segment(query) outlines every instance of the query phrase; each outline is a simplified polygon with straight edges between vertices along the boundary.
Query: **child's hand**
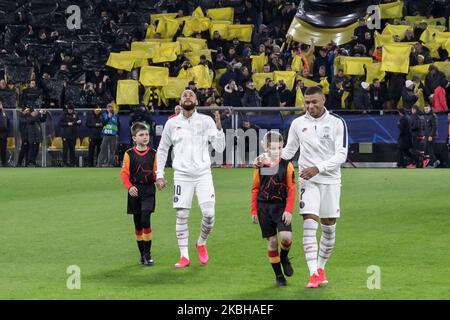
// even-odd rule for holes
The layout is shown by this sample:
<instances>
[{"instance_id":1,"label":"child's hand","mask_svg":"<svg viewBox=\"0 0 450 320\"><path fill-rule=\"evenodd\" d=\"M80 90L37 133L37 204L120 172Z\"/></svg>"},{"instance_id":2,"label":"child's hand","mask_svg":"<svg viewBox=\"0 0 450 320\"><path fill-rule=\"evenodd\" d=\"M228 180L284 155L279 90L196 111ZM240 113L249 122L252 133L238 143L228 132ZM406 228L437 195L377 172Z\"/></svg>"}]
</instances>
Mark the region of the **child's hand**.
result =
<instances>
[{"instance_id":1,"label":"child's hand","mask_svg":"<svg viewBox=\"0 0 450 320\"><path fill-rule=\"evenodd\" d=\"M134 186L132 186L128 191L128 193L131 195L129 196L136 197L138 196L138 189Z\"/></svg>"},{"instance_id":2,"label":"child's hand","mask_svg":"<svg viewBox=\"0 0 450 320\"><path fill-rule=\"evenodd\" d=\"M252 215L252 223L254 224L258 224L258 216L256 215Z\"/></svg>"},{"instance_id":3,"label":"child's hand","mask_svg":"<svg viewBox=\"0 0 450 320\"><path fill-rule=\"evenodd\" d=\"M285 224L286 225L290 225L292 220L292 214L288 212L284 212L282 218L282 219Z\"/></svg>"},{"instance_id":4,"label":"child's hand","mask_svg":"<svg viewBox=\"0 0 450 320\"><path fill-rule=\"evenodd\" d=\"M160 191L164 189L166 185L166 182L164 178L159 178L157 179L156 180L156 185L158 189L159 191L160 189Z\"/></svg>"}]
</instances>

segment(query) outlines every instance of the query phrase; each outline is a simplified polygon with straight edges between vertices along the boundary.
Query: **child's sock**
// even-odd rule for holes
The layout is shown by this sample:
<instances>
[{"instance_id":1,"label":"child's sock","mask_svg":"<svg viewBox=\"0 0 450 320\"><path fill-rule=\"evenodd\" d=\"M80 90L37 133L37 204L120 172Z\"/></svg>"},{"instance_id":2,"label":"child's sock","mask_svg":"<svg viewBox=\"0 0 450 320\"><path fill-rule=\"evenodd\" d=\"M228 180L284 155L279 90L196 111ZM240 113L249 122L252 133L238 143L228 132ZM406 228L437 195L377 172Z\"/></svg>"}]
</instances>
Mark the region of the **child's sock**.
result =
<instances>
[{"instance_id":1,"label":"child's sock","mask_svg":"<svg viewBox=\"0 0 450 320\"><path fill-rule=\"evenodd\" d=\"M135 237L139 251L141 256L143 256L144 252L144 247L142 235L143 232L142 229L135 229Z\"/></svg>"},{"instance_id":2,"label":"child's sock","mask_svg":"<svg viewBox=\"0 0 450 320\"><path fill-rule=\"evenodd\" d=\"M151 253L152 235L152 231L151 227L149 228L144 228L143 231L143 237L142 235L143 241L143 254L149 254Z\"/></svg>"},{"instance_id":3,"label":"child's sock","mask_svg":"<svg viewBox=\"0 0 450 320\"><path fill-rule=\"evenodd\" d=\"M286 261L288 258L288 256L292 242L286 243L281 242L281 244L280 257L281 261Z\"/></svg>"},{"instance_id":4,"label":"child's sock","mask_svg":"<svg viewBox=\"0 0 450 320\"><path fill-rule=\"evenodd\" d=\"M276 276L282 276L282 271L281 267L280 258L278 251L278 250L273 251L269 250L268 252L269 262L270 262Z\"/></svg>"}]
</instances>

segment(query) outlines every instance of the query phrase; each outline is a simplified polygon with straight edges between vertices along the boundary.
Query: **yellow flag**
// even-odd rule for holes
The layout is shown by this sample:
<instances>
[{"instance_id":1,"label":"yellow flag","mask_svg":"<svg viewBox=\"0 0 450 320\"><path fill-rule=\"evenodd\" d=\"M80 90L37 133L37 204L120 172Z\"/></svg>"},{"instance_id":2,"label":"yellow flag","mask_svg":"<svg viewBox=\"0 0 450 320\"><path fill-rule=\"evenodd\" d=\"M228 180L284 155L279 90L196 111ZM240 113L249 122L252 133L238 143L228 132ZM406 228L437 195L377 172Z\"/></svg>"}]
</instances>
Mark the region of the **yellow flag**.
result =
<instances>
[{"instance_id":1,"label":"yellow flag","mask_svg":"<svg viewBox=\"0 0 450 320\"><path fill-rule=\"evenodd\" d=\"M440 31L445 31L445 26L435 26L431 25L430 27L429 25L425 31L424 30L420 38L421 41L425 43L427 43L433 41L435 34Z\"/></svg>"},{"instance_id":2,"label":"yellow flag","mask_svg":"<svg viewBox=\"0 0 450 320\"><path fill-rule=\"evenodd\" d=\"M390 72L405 73L409 73L409 64L410 60L411 46L407 45L403 45L399 43L393 44L388 44L383 47L382 60L382 65L381 70Z\"/></svg>"},{"instance_id":3,"label":"yellow flag","mask_svg":"<svg viewBox=\"0 0 450 320\"><path fill-rule=\"evenodd\" d=\"M188 79L189 81L194 79L194 74L191 67L185 70L186 69L181 68L177 77L177 78L182 79Z\"/></svg>"},{"instance_id":4,"label":"yellow flag","mask_svg":"<svg viewBox=\"0 0 450 320\"><path fill-rule=\"evenodd\" d=\"M193 66L195 66L199 64L201 55L205 55L207 60L210 61L212 61L211 54L211 50L209 49L202 49L204 50L200 50L192 52L186 52L185 54L186 58L188 58Z\"/></svg>"},{"instance_id":5,"label":"yellow flag","mask_svg":"<svg viewBox=\"0 0 450 320\"><path fill-rule=\"evenodd\" d=\"M418 101L416 103L419 107L420 109L421 107L422 111L425 106L425 101L424 94L422 89L419 89L418 92Z\"/></svg>"},{"instance_id":6,"label":"yellow flag","mask_svg":"<svg viewBox=\"0 0 450 320\"><path fill-rule=\"evenodd\" d=\"M294 71L299 72L301 72L303 68L303 63L302 59L299 55L295 55L293 58L291 65L291 69Z\"/></svg>"},{"instance_id":7,"label":"yellow flag","mask_svg":"<svg viewBox=\"0 0 450 320\"><path fill-rule=\"evenodd\" d=\"M159 22L157 27L156 32L161 34L162 38L168 39L172 39L178 30L181 21L174 18L162 17Z\"/></svg>"},{"instance_id":8,"label":"yellow flag","mask_svg":"<svg viewBox=\"0 0 450 320\"><path fill-rule=\"evenodd\" d=\"M274 79L274 77L273 73L253 73L252 78L253 81L257 90L260 90L263 85L264 85L266 78Z\"/></svg>"},{"instance_id":9,"label":"yellow flag","mask_svg":"<svg viewBox=\"0 0 450 320\"><path fill-rule=\"evenodd\" d=\"M148 39L153 39L156 32L155 27L154 25L149 25L146 31L146 35L145 38Z\"/></svg>"},{"instance_id":10,"label":"yellow flag","mask_svg":"<svg viewBox=\"0 0 450 320\"><path fill-rule=\"evenodd\" d=\"M161 43L159 50L158 50L154 53L153 62L156 63L172 61L176 60L177 56L181 51L179 42L172 42L168 43Z\"/></svg>"},{"instance_id":11,"label":"yellow flag","mask_svg":"<svg viewBox=\"0 0 450 320\"><path fill-rule=\"evenodd\" d=\"M209 70L208 66L202 65L197 65L192 68L192 69L194 76L194 80L196 83L197 88L208 88L212 87L213 75L213 73Z\"/></svg>"},{"instance_id":12,"label":"yellow flag","mask_svg":"<svg viewBox=\"0 0 450 320\"><path fill-rule=\"evenodd\" d=\"M276 82L280 81L278 80L283 80L286 85L286 87L288 90L292 90L294 86L296 77L296 72L294 71L275 71L273 72L274 76L273 80Z\"/></svg>"},{"instance_id":13,"label":"yellow flag","mask_svg":"<svg viewBox=\"0 0 450 320\"><path fill-rule=\"evenodd\" d=\"M209 9L207 12L207 17L211 18L211 20L215 20L228 21L233 22L234 18L234 8L230 7L224 7L226 8Z\"/></svg>"},{"instance_id":14,"label":"yellow flag","mask_svg":"<svg viewBox=\"0 0 450 320\"><path fill-rule=\"evenodd\" d=\"M164 86L168 84L169 70L169 69L164 67L146 66L147 67L142 67L140 70L140 76L139 81L145 86Z\"/></svg>"},{"instance_id":15,"label":"yellow flag","mask_svg":"<svg viewBox=\"0 0 450 320\"><path fill-rule=\"evenodd\" d=\"M151 14L150 18L151 22L151 24L155 25L156 22L165 17L166 17L174 19L177 15L177 13L161 13L157 14Z\"/></svg>"},{"instance_id":16,"label":"yellow flag","mask_svg":"<svg viewBox=\"0 0 450 320\"><path fill-rule=\"evenodd\" d=\"M303 93L301 90L301 89L298 88L296 91L295 107L304 107L305 103L305 101Z\"/></svg>"},{"instance_id":17,"label":"yellow flag","mask_svg":"<svg viewBox=\"0 0 450 320\"><path fill-rule=\"evenodd\" d=\"M375 42L375 48L381 47L386 44L393 43L394 41L393 36L390 34L384 34L386 35L379 34L376 30L374 34Z\"/></svg>"},{"instance_id":18,"label":"yellow flag","mask_svg":"<svg viewBox=\"0 0 450 320\"><path fill-rule=\"evenodd\" d=\"M358 57L344 57L344 74L349 75L363 75L365 74L364 67L365 66L372 64L373 62L372 58Z\"/></svg>"},{"instance_id":19,"label":"yellow flag","mask_svg":"<svg viewBox=\"0 0 450 320\"><path fill-rule=\"evenodd\" d=\"M439 61L434 63L434 65L448 77L450 77L450 62L446 62Z\"/></svg>"},{"instance_id":20,"label":"yellow flag","mask_svg":"<svg viewBox=\"0 0 450 320\"><path fill-rule=\"evenodd\" d=\"M207 46L206 39L202 39L187 37L178 37L177 40L180 43L181 47L181 51L198 51L203 49L207 49Z\"/></svg>"},{"instance_id":21,"label":"yellow flag","mask_svg":"<svg viewBox=\"0 0 450 320\"><path fill-rule=\"evenodd\" d=\"M296 17L293 20L290 26L288 31L288 35L292 36L295 41L299 42L308 40L314 38L316 46L325 46L332 40L338 45L345 44L351 42L354 34L354 30L359 26L358 22L345 27L339 28L321 28L313 26Z\"/></svg>"},{"instance_id":22,"label":"yellow flag","mask_svg":"<svg viewBox=\"0 0 450 320\"><path fill-rule=\"evenodd\" d=\"M307 78L305 78L301 76L297 76L297 80L301 80L304 84L305 87L319 86L320 84L314 81Z\"/></svg>"},{"instance_id":23,"label":"yellow flag","mask_svg":"<svg viewBox=\"0 0 450 320\"><path fill-rule=\"evenodd\" d=\"M446 43L449 38L450 40L450 32L446 32L436 31L434 39L435 42L442 46Z\"/></svg>"},{"instance_id":24,"label":"yellow flag","mask_svg":"<svg viewBox=\"0 0 450 320\"><path fill-rule=\"evenodd\" d=\"M374 79L378 79L381 81L383 81L385 77L385 71L382 71L381 68L381 63L371 63L373 64L366 65L367 71L366 82L370 84L374 82L373 81Z\"/></svg>"},{"instance_id":25,"label":"yellow flag","mask_svg":"<svg viewBox=\"0 0 450 320\"><path fill-rule=\"evenodd\" d=\"M204 17L204 14L200 6L199 6L193 11L192 16L193 17Z\"/></svg>"},{"instance_id":26,"label":"yellow flag","mask_svg":"<svg viewBox=\"0 0 450 320\"><path fill-rule=\"evenodd\" d=\"M401 1L397 1L392 3L381 4L379 5L380 11L380 15L381 19L386 19L401 18L403 15L403 2Z\"/></svg>"},{"instance_id":27,"label":"yellow flag","mask_svg":"<svg viewBox=\"0 0 450 320\"><path fill-rule=\"evenodd\" d=\"M191 80L186 79L169 77L168 80L168 84L163 87L162 90L162 96L167 99L172 99L170 98L179 99L181 95L181 94L185 89L188 85L188 82Z\"/></svg>"},{"instance_id":28,"label":"yellow flag","mask_svg":"<svg viewBox=\"0 0 450 320\"><path fill-rule=\"evenodd\" d=\"M330 89L330 83L328 81L327 77L322 77L320 82L318 83L322 86L323 92L323 93L327 95L328 93L329 95Z\"/></svg>"},{"instance_id":29,"label":"yellow flag","mask_svg":"<svg viewBox=\"0 0 450 320\"><path fill-rule=\"evenodd\" d=\"M411 30L412 30L412 27L409 25L395 25L387 24L385 28L382 33L384 35L389 35L393 36L397 35L402 39L405 37L406 31Z\"/></svg>"},{"instance_id":30,"label":"yellow flag","mask_svg":"<svg viewBox=\"0 0 450 320\"><path fill-rule=\"evenodd\" d=\"M364 57L356 57L340 56L335 59L334 66L334 73L337 74L339 69L344 69L344 74L349 75L365 75L364 66L372 64L372 58Z\"/></svg>"},{"instance_id":31,"label":"yellow flag","mask_svg":"<svg viewBox=\"0 0 450 320\"><path fill-rule=\"evenodd\" d=\"M130 71L133 69L134 63L134 59L129 58L124 56L119 53L110 53L108 60L106 63L106 65L116 69Z\"/></svg>"},{"instance_id":32,"label":"yellow flag","mask_svg":"<svg viewBox=\"0 0 450 320\"><path fill-rule=\"evenodd\" d=\"M217 68L215 77L214 82L214 86L217 88L221 87L220 84L220 77L228 70L225 68L221 69L218 69Z\"/></svg>"},{"instance_id":33,"label":"yellow flag","mask_svg":"<svg viewBox=\"0 0 450 320\"><path fill-rule=\"evenodd\" d=\"M421 23L425 23L429 26L436 26L438 22L443 26L445 26L445 18L428 18L424 16L406 16L405 19L407 23L407 24L417 26Z\"/></svg>"},{"instance_id":34,"label":"yellow flag","mask_svg":"<svg viewBox=\"0 0 450 320\"><path fill-rule=\"evenodd\" d=\"M210 27L209 32L210 30L210 36L212 37L215 31L218 31L220 35L223 39L227 38L228 32L228 26L232 23L228 21L211 21Z\"/></svg>"},{"instance_id":35,"label":"yellow flag","mask_svg":"<svg viewBox=\"0 0 450 320\"><path fill-rule=\"evenodd\" d=\"M414 76L418 76L422 82L423 81L424 81L426 76L428 73L428 71L430 64L425 64L427 65L422 65L412 66L410 67L408 76L407 77L408 80L412 80Z\"/></svg>"},{"instance_id":36,"label":"yellow flag","mask_svg":"<svg viewBox=\"0 0 450 320\"><path fill-rule=\"evenodd\" d=\"M183 31L183 35L187 37L191 36L192 34L202 32L207 30L210 28L211 22L209 18L205 17L192 17L191 19L187 19L184 26Z\"/></svg>"},{"instance_id":37,"label":"yellow flag","mask_svg":"<svg viewBox=\"0 0 450 320\"><path fill-rule=\"evenodd\" d=\"M253 25L248 24L248 25L241 24L239 25L228 25L226 39L228 40L232 40L237 37L240 41L247 42L251 42L252 31L253 29Z\"/></svg>"},{"instance_id":38,"label":"yellow flag","mask_svg":"<svg viewBox=\"0 0 450 320\"><path fill-rule=\"evenodd\" d=\"M440 58L439 51L440 47L441 49L441 43L439 43L435 41L431 41L429 42L424 44L425 47L429 49L431 58L435 59L439 59Z\"/></svg>"},{"instance_id":39,"label":"yellow flag","mask_svg":"<svg viewBox=\"0 0 450 320\"><path fill-rule=\"evenodd\" d=\"M343 95L341 99L341 107L342 109L346 109L346 101L350 94L348 91L344 91Z\"/></svg>"},{"instance_id":40,"label":"yellow flag","mask_svg":"<svg viewBox=\"0 0 450 320\"><path fill-rule=\"evenodd\" d=\"M255 73L259 73L263 72L263 68L264 66L268 61L268 59L265 53L263 53L259 55L251 55L250 57L252 60L252 72Z\"/></svg>"},{"instance_id":41,"label":"yellow flag","mask_svg":"<svg viewBox=\"0 0 450 320\"><path fill-rule=\"evenodd\" d=\"M131 51L141 51L145 52L148 56L148 58L153 58L154 56L154 52L159 49L160 45L160 43L152 42L132 42L131 47Z\"/></svg>"},{"instance_id":42,"label":"yellow flag","mask_svg":"<svg viewBox=\"0 0 450 320\"><path fill-rule=\"evenodd\" d=\"M138 105L139 103L139 82L135 80L120 80L118 81L117 92L117 101L116 101L118 105L128 104L129 105Z\"/></svg>"}]
</instances>

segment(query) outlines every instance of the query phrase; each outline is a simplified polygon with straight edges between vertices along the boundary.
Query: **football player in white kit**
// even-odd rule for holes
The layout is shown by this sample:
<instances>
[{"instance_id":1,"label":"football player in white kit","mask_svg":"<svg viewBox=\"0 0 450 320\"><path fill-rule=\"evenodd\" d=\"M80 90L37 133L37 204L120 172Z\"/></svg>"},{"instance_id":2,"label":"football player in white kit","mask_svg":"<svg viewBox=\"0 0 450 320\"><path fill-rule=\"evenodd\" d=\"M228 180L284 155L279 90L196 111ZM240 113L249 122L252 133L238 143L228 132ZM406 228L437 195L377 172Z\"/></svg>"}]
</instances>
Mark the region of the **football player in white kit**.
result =
<instances>
[{"instance_id":1,"label":"football player in white kit","mask_svg":"<svg viewBox=\"0 0 450 320\"><path fill-rule=\"evenodd\" d=\"M208 264L208 254L206 246L206 241L214 225L215 213L215 194L211 170L211 162L209 152L209 141L216 152L222 152L225 148L225 136L221 125L220 116L217 111L214 121L210 116L197 113L196 108L198 102L195 93L190 90L186 90L181 94L180 104L183 111L166 122L158 149L156 179L156 186L161 190L167 185L164 176L164 170L170 146L173 146L174 157L172 163L174 174L173 207L176 211L176 232L180 254L180 260L175 264L175 268L183 268L190 265L188 246L189 231L188 226L188 218L194 194L196 194L202 214L201 232L196 245L199 259L202 264Z\"/></svg>"},{"instance_id":2,"label":"football player in white kit","mask_svg":"<svg viewBox=\"0 0 450 320\"><path fill-rule=\"evenodd\" d=\"M348 150L348 137L346 123L342 118L328 111L325 107L325 97L320 87L309 87L305 93L305 100L306 114L294 120L291 125L289 132L287 145L282 152L282 159L292 159L300 148L299 166L300 168L299 189L300 212L303 217L303 248L310 273L310 277L307 287L314 288L328 283L324 271L326 263L332 252L335 242L336 219L340 217L341 165L346 162ZM317 242L316 234L319 222L321 223L322 234L319 249Z\"/></svg>"},{"instance_id":3,"label":"football player in white kit","mask_svg":"<svg viewBox=\"0 0 450 320\"><path fill-rule=\"evenodd\" d=\"M324 271L326 263L332 252L335 242L336 219L340 217L341 164L346 162L348 149L348 139L346 123L342 118L328 111L325 107L325 97L320 87L309 87L305 93L305 100L306 114L295 119L291 125L286 146L282 152L282 158L286 160L292 159L300 148L300 154L298 162L299 168L299 201L300 213L303 217L303 245L305 256L309 270L310 276L307 288L315 288L328 283ZM316 236L319 221L321 225L322 233L319 249ZM258 157L255 164L260 165L260 157Z\"/></svg>"}]
</instances>

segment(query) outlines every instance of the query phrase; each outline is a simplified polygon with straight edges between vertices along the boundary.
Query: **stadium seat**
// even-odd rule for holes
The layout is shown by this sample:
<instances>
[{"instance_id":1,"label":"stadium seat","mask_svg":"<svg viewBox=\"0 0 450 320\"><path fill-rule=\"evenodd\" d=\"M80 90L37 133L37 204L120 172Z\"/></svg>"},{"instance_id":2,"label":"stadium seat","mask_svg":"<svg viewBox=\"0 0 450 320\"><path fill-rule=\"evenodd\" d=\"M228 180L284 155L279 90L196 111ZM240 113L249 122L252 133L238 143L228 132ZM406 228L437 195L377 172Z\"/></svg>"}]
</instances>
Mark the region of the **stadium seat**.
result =
<instances>
[{"instance_id":1,"label":"stadium seat","mask_svg":"<svg viewBox=\"0 0 450 320\"><path fill-rule=\"evenodd\" d=\"M81 147L81 142L80 138L77 138L76 140L75 149L80 149Z\"/></svg>"},{"instance_id":2,"label":"stadium seat","mask_svg":"<svg viewBox=\"0 0 450 320\"><path fill-rule=\"evenodd\" d=\"M89 147L89 137L84 137L81 144L79 148L82 149L88 149Z\"/></svg>"},{"instance_id":3,"label":"stadium seat","mask_svg":"<svg viewBox=\"0 0 450 320\"><path fill-rule=\"evenodd\" d=\"M63 144L62 139L61 137L55 137L52 139L52 143L50 147L48 148L51 149L56 150L61 149L63 148Z\"/></svg>"},{"instance_id":4,"label":"stadium seat","mask_svg":"<svg viewBox=\"0 0 450 320\"><path fill-rule=\"evenodd\" d=\"M7 140L7 149L10 150L14 150L15 148L15 138L13 137L8 137Z\"/></svg>"}]
</instances>

